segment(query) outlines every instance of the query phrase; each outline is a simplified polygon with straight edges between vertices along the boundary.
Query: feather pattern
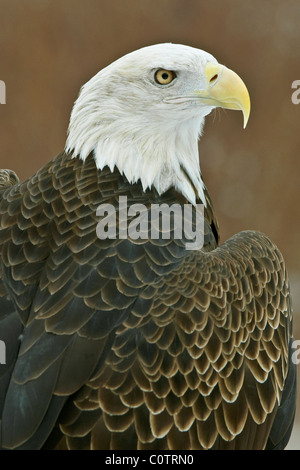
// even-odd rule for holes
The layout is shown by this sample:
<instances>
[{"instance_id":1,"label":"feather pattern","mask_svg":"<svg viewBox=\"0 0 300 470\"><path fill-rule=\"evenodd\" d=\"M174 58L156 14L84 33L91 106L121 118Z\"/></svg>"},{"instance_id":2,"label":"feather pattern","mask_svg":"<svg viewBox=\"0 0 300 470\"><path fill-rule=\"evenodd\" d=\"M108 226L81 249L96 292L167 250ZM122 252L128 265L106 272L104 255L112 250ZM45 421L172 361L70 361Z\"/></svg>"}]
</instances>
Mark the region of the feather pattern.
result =
<instances>
[{"instance_id":1,"label":"feather pattern","mask_svg":"<svg viewBox=\"0 0 300 470\"><path fill-rule=\"evenodd\" d=\"M96 233L98 205L104 202L116 207L119 195L127 195L129 202L144 204L149 211L151 204L185 203L185 198L172 188L160 196L155 189L144 190L140 181L130 185L117 169L113 171L106 167L99 171L91 154L85 161L63 152L25 182L12 185L7 181L0 193L0 326L9 347L6 365L0 365L1 446L5 448L154 449L259 449L284 447L291 431L295 404L295 367L291 360L292 324L289 285L284 261L277 247L263 234L249 231L239 233L218 247L218 226L206 187L205 242L202 250L188 251L181 240L161 238L100 240Z\"/></svg>"}]
</instances>

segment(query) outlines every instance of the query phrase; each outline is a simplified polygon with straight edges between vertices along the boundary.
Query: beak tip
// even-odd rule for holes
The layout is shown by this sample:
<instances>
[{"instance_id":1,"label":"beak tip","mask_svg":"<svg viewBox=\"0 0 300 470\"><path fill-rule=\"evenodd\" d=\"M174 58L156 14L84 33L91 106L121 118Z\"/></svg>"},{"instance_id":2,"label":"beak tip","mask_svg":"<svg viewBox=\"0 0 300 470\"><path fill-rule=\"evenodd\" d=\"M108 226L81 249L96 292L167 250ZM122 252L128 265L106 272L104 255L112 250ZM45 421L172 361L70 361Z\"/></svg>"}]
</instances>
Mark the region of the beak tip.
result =
<instances>
[{"instance_id":1,"label":"beak tip","mask_svg":"<svg viewBox=\"0 0 300 470\"><path fill-rule=\"evenodd\" d=\"M243 124L243 129L245 129L248 123L250 114L250 110L246 112L243 111L243 119L244 117Z\"/></svg>"}]
</instances>

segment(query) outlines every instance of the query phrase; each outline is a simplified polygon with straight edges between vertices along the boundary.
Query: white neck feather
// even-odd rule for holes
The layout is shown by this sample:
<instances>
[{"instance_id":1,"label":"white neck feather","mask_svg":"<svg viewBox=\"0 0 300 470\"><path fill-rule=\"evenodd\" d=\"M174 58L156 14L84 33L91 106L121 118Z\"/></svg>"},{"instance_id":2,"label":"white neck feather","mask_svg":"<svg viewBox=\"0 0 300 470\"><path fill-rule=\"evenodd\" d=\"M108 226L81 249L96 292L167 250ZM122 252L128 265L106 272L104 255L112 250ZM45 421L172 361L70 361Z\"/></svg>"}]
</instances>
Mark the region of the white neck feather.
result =
<instances>
[{"instance_id":1,"label":"white neck feather","mask_svg":"<svg viewBox=\"0 0 300 470\"><path fill-rule=\"evenodd\" d=\"M105 101L101 99L92 85L97 75L83 87L72 111L70 122L68 138L66 144L66 151L73 152L73 156L85 160L89 154L93 152L97 168L102 169L107 165L113 172L115 166L127 179L131 184L140 180L144 190L154 187L161 195L172 186L185 197L195 206L198 196L205 205L204 186L200 171L198 149L198 141L204 122L204 116L198 115L183 122L179 120L174 124L174 108L171 112L169 120L168 114L151 116L146 110L131 109L129 104L124 113L119 97L106 95Z\"/></svg>"}]
</instances>

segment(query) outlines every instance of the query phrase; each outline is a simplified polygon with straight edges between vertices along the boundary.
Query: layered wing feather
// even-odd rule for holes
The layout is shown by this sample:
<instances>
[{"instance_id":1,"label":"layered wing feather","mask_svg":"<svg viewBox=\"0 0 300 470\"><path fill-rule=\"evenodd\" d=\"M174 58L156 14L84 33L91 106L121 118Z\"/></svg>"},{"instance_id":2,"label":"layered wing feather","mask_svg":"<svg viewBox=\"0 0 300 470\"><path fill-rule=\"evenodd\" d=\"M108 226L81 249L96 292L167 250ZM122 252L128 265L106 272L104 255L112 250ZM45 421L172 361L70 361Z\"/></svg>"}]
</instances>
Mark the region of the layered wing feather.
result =
<instances>
[{"instance_id":1,"label":"layered wing feather","mask_svg":"<svg viewBox=\"0 0 300 470\"><path fill-rule=\"evenodd\" d=\"M217 248L217 224L208 194L205 227L205 245L201 251L187 251L182 239L130 239L98 240L96 232L98 204L109 203L118 208L118 196L126 195L129 203L142 203L149 209L152 203L173 203L179 201L180 196L171 190L161 197L154 191L143 192L139 183L130 186L118 172L97 171L92 156L85 163L62 153L27 181L2 191L0 202L1 231L0 326L9 347L7 364L0 367L2 447L25 449L47 447L122 449L256 449L283 447L289 437L294 413L295 370L291 360L290 345L292 340L290 295L284 261L279 251L267 237L257 232L241 232Z\"/></svg>"}]
</instances>

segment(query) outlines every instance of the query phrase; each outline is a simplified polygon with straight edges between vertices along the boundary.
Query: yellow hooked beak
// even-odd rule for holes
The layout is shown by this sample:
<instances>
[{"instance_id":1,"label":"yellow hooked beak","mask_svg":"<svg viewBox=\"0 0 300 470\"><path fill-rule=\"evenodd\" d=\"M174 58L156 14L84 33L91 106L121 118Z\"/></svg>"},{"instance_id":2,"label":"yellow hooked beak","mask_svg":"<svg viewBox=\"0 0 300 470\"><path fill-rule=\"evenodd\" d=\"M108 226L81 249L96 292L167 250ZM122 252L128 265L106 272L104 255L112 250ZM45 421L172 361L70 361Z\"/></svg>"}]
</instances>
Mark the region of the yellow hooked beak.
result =
<instances>
[{"instance_id":1,"label":"yellow hooked beak","mask_svg":"<svg viewBox=\"0 0 300 470\"><path fill-rule=\"evenodd\" d=\"M197 92L197 94L200 98L204 98L207 102L213 106L242 111L244 119L244 129L246 126L249 118L250 110L250 99L248 91L242 79L234 72L223 65L212 63L207 63L205 70L205 74L207 81L207 90Z\"/></svg>"}]
</instances>

